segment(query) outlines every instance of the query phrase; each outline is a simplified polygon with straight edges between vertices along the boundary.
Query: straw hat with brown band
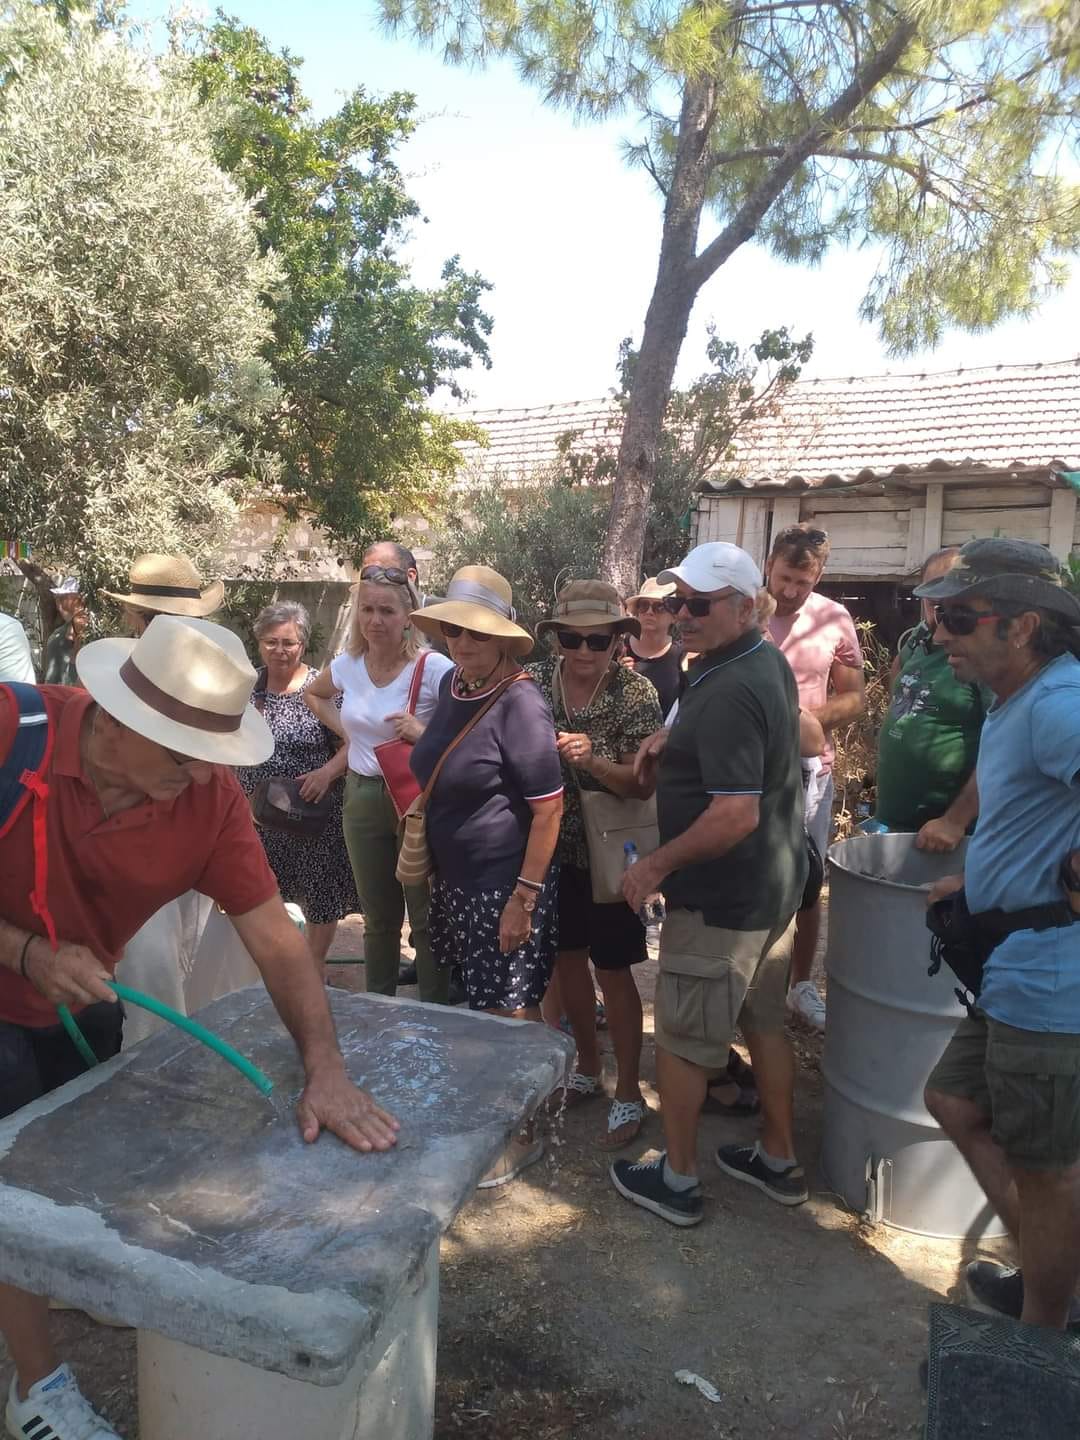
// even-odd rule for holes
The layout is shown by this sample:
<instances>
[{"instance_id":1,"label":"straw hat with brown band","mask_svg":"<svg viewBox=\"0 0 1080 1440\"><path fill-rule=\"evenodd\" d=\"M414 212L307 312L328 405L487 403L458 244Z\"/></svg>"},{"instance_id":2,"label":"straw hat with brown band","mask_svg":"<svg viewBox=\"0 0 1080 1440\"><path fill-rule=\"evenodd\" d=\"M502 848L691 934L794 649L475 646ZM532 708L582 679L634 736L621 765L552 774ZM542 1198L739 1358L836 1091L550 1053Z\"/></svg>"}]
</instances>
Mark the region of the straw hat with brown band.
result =
<instances>
[{"instance_id":1,"label":"straw hat with brown band","mask_svg":"<svg viewBox=\"0 0 1080 1440\"><path fill-rule=\"evenodd\" d=\"M442 622L506 640L509 653L520 658L530 653L534 646L534 639L516 620L510 585L499 573L488 567L479 565L461 567L450 581L444 598L421 609L414 610L410 616L411 623L430 637L443 640Z\"/></svg>"},{"instance_id":2,"label":"straw hat with brown band","mask_svg":"<svg viewBox=\"0 0 1080 1440\"><path fill-rule=\"evenodd\" d=\"M662 584L654 577L646 577L636 594L626 597L626 605L629 611L636 601L643 600L660 601L673 594L676 588L674 583Z\"/></svg>"},{"instance_id":3,"label":"straw hat with brown band","mask_svg":"<svg viewBox=\"0 0 1080 1440\"><path fill-rule=\"evenodd\" d=\"M219 579L204 587L201 578L191 561L184 556L148 553L138 556L132 563L129 573L129 593L101 592L112 600L141 609L166 614L196 617L208 616L220 608L224 597L224 585Z\"/></svg>"},{"instance_id":4,"label":"straw hat with brown band","mask_svg":"<svg viewBox=\"0 0 1080 1440\"><path fill-rule=\"evenodd\" d=\"M139 735L188 758L226 765L255 765L273 753L274 741L265 719L248 703L257 676L239 639L227 629L200 618L162 615L137 639L107 638L84 645L75 659L79 681L107 714Z\"/></svg>"},{"instance_id":5,"label":"straw hat with brown band","mask_svg":"<svg viewBox=\"0 0 1080 1440\"><path fill-rule=\"evenodd\" d=\"M611 626L616 634L628 632L636 636L640 634L640 625L636 618L625 614L615 586L596 579L570 581L558 594L551 618L540 622L537 627L537 635L564 627L578 627Z\"/></svg>"}]
</instances>

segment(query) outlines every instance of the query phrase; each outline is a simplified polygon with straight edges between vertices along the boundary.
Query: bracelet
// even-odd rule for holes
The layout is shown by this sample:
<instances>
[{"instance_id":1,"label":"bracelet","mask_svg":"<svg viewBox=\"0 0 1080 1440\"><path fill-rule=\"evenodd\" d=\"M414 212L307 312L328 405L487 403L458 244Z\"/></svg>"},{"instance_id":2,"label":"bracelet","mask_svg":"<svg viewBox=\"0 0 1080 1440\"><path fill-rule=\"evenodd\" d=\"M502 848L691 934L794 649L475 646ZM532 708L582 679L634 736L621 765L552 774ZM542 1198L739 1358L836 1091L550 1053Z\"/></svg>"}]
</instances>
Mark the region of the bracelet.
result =
<instances>
[{"instance_id":1,"label":"bracelet","mask_svg":"<svg viewBox=\"0 0 1080 1440\"><path fill-rule=\"evenodd\" d=\"M24 980L31 980L27 973L26 962L29 947L33 940L38 937L31 933L27 937L23 945L20 956L19 965L20 974Z\"/></svg>"},{"instance_id":2,"label":"bracelet","mask_svg":"<svg viewBox=\"0 0 1080 1440\"><path fill-rule=\"evenodd\" d=\"M524 877L519 875L515 883L519 884L536 893L540 893L543 888L542 882L537 882L529 880Z\"/></svg>"}]
</instances>

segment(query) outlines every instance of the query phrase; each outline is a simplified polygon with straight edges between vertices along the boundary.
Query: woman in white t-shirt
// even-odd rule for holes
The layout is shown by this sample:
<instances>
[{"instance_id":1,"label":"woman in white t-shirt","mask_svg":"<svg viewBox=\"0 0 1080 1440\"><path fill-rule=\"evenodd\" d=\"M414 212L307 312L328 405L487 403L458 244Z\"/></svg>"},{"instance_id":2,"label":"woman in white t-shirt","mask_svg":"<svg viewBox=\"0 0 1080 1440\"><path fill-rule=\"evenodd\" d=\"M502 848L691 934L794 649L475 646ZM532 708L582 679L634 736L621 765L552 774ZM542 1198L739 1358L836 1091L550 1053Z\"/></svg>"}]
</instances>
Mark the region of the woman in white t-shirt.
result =
<instances>
[{"instance_id":1,"label":"woman in white t-shirt","mask_svg":"<svg viewBox=\"0 0 1080 1440\"><path fill-rule=\"evenodd\" d=\"M427 884L404 889L394 876L401 826L374 753L376 746L396 738L416 743L435 707L442 679L453 667L450 659L423 647L421 634L409 623L409 611L420 607L416 592L404 570L376 565L364 566L355 597L348 645L304 692L305 701L325 726L342 735L349 745L343 821L343 833L365 919L366 988L370 992L394 996L399 968L401 931L407 902L421 1000L446 1003L450 972L438 969L432 961L428 925L429 890ZM414 714L408 714L409 695L417 668L422 667ZM340 711L334 700L342 694Z\"/></svg>"}]
</instances>

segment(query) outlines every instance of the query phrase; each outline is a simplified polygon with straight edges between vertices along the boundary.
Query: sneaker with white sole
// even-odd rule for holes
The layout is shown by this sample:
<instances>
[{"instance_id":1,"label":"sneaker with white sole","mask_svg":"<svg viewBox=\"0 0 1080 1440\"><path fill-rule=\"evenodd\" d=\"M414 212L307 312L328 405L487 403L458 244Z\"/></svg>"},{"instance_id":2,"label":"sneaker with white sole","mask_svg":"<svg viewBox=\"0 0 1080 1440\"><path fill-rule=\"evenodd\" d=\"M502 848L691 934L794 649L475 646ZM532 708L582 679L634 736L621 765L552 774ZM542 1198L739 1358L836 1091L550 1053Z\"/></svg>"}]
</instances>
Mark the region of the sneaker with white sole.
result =
<instances>
[{"instance_id":1,"label":"sneaker with white sole","mask_svg":"<svg viewBox=\"0 0 1080 1440\"><path fill-rule=\"evenodd\" d=\"M17 1377L12 1378L6 1410L6 1424L8 1435L16 1440L120 1440L118 1432L96 1413L82 1394L69 1365L63 1364L32 1386L25 1400L18 1399Z\"/></svg>"},{"instance_id":2,"label":"sneaker with white sole","mask_svg":"<svg viewBox=\"0 0 1080 1440\"><path fill-rule=\"evenodd\" d=\"M812 1028L822 1032L826 1027L826 1004L813 982L808 980L799 983L792 987L787 996L787 1008L793 1015L802 1020Z\"/></svg>"},{"instance_id":3,"label":"sneaker with white sole","mask_svg":"<svg viewBox=\"0 0 1080 1440\"><path fill-rule=\"evenodd\" d=\"M796 1163L780 1171L773 1170L761 1157L757 1144L750 1146L727 1145L717 1148L715 1159L720 1169L733 1178L758 1188L771 1199L785 1206L797 1206L809 1199L804 1170Z\"/></svg>"},{"instance_id":4,"label":"sneaker with white sole","mask_svg":"<svg viewBox=\"0 0 1080 1440\"><path fill-rule=\"evenodd\" d=\"M616 1161L609 1168L609 1177L618 1193L631 1202L677 1226L688 1227L699 1224L703 1217L703 1192L700 1184L685 1190L677 1190L668 1185L664 1178L666 1152L653 1161L633 1164L625 1160Z\"/></svg>"},{"instance_id":5,"label":"sneaker with white sole","mask_svg":"<svg viewBox=\"0 0 1080 1440\"><path fill-rule=\"evenodd\" d=\"M495 1164L478 1183L477 1188L495 1188L508 1183L517 1177L520 1173L543 1157L545 1147L543 1137L538 1137L533 1140L526 1140L516 1136L511 1139L506 1148Z\"/></svg>"}]
</instances>

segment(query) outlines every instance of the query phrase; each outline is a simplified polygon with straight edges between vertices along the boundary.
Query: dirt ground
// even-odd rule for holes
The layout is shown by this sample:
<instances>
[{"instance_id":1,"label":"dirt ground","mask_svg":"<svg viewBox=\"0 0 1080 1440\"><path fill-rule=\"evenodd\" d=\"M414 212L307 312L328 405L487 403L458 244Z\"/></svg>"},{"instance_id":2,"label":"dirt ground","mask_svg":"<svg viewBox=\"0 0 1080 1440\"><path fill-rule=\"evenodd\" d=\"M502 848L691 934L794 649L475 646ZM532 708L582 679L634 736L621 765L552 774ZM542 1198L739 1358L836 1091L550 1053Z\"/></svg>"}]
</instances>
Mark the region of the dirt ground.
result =
<instances>
[{"instance_id":1,"label":"dirt ground","mask_svg":"<svg viewBox=\"0 0 1080 1440\"><path fill-rule=\"evenodd\" d=\"M821 1041L793 1027L799 1058L795 1132L813 1193L808 1204L790 1211L720 1174L710 1158L717 1144L754 1138L756 1121L704 1116L699 1140L707 1218L692 1230L674 1228L621 1200L606 1178L609 1159L593 1143L606 1118L603 1103L588 1103L566 1116L543 1161L502 1191L478 1192L443 1241L436 1440L647 1440L676 1433L690 1440L867 1440L921 1434L926 1410L915 1370L925 1350L927 1304L938 1297L962 1298L958 1269L975 1251L861 1225L823 1189L816 1168L822 1113ZM137 1438L134 1332L104 1328L78 1313L54 1316L60 1353L75 1365L86 1393L129 1440ZM635 1158L663 1144L654 1079L651 1007L655 961L637 971L647 1008L643 1076L652 1113L642 1139L625 1153ZM344 924L331 954L356 957L362 949L362 921ZM673 1377L684 1368L709 1379L722 1396L715 1404ZM363 989L363 966L335 966L332 983ZM0 1382L6 1395L11 1369L0 1347Z\"/></svg>"}]
</instances>

